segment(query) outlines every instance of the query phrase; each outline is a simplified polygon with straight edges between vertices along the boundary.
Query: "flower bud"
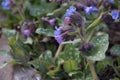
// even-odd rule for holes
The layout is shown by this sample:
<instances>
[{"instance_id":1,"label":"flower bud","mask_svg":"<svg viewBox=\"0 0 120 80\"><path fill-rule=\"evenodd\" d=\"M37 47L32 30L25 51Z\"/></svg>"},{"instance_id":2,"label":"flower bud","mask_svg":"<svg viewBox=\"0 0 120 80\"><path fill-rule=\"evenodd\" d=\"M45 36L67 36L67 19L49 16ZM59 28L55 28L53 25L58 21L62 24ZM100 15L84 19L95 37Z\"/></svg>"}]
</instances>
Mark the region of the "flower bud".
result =
<instances>
[{"instance_id":1,"label":"flower bud","mask_svg":"<svg viewBox=\"0 0 120 80\"><path fill-rule=\"evenodd\" d=\"M74 25L78 27L82 26L83 19L80 13L78 12L74 12L74 13L71 17L71 21Z\"/></svg>"},{"instance_id":2,"label":"flower bud","mask_svg":"<svg viewBox=\"0 0 120 80\"><path fill-rule=\"evenodd\" d=\"M31 32L29 29L27 29L23 31L23 34L28 37L30 36Z\"/></svg>"},{"instance_id":3,"label":"flower bud","mask_svg":"<svg viewBox=\"0 0 120 80\"><path fill-rule=\"evenodd\" d=\"M53 26L54 24L55 26L56 19L53 18L53 19L48 20L48 23Z\"/></svg>"},{"instance_id":4,"label":"flower bud","mask_svg":"<svg viewBox=\"0 0 120 80\"><path fill-rule=\"evenodd\" d=\"M114 4L115 3L114 0L104 0L103 6L107 9L111 9L109 8L114 9L119 9L117 8L119 7Z\"/></svg>"},{"instance_id":5,"label":"flower bud","mask_svg":"<svg viewBox=\"0 0 120 80\"><path fill-rule=\"evenodd\" d=\"M97 1L95 0L83 0L85 1L85 5L88 6L96 6L97 5Z\"/></svg>"},{"instance_id":6,"label":"flower bud","mask_svg":"<svg viewBox=\"0 0 120 80\"><path fill-rule=\"evenodd\" d=\"M93 51L92 50L94 47L93 43L84 43L84 44L80 46L79 51L83 51L81 52L85 53L89 51Z\"/></svg>"},{"instance_id":7,"label":"flower bud","mask_svg":"<svg viewBox=\"0 0 120 80\"><path fill-rule=\"evenodd\" d=\"M13 29L17 30L15 31L20 31L20 25L18 24L13 24Z\"/></svg>"},{"instance_id":8,"label":"flower bud","mask_svg":"<svg viewBox=\"0 0 120 80\"><path fill-rule=\"evenodd\" d=\"M65 22L66 24L70 24L71 22L71 18L69 17L65 17Z\"/></svg>"},{"instance_id":9,"label":"flower bud","mask_svg":"<svg viewBox=\"0 0 120 80\"><path fill-rule=\"evenodd\" d=\"M75 5L77 11L83 11L85 6L85 5L79 2L76 2Z\"/></svg>"},{"instance_id":10,"label":"flower bud","mask_svg":"<svg viewBox=\"0 0 120 80\"><path fill-rule=\"evenodd\" d=\"M115 21L111 18L113 17L108 14L104 14L102 17L102 22L107 23L105 24L110 24L114 22Z\"/></svg>"},{"instance_id":11,"label":"flower bud","mask_svg":"<svg viewBox=\"0 0 120 80\"><path fill-rule=\"evenodd\" d=\"M73 27L72 26L68 26L64 25L66 26L61 26L58 28L62 30L62 32L70 31L74 31Z\"/></svg>"},{"instance_id":12,"label":"flower bud","mask_svg":"<svg viewBox=\"0 0 120 80\"><path fill-rule=\"evenodd\" d=\"M36 26L34 22L33 21L30 21L26 22L27 29L28 29L28 27L32 34L33 33L34 33L36 29Z\"/></svg>"}]
</instances>

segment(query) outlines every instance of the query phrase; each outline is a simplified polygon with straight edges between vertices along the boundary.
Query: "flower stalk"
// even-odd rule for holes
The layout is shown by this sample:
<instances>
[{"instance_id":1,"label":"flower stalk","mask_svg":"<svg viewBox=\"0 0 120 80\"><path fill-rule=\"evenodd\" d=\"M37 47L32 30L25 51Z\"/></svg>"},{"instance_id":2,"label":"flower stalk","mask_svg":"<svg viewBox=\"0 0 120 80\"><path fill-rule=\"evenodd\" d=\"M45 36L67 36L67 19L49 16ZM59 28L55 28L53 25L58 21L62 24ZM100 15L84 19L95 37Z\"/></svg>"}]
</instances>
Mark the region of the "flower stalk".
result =
<instances>
[{"instance_id":1,"label":"flower stalk","mask_svg":"<svg viewBox=\"0 0 120 80\"><path fill-rule=\"evenodd\" d=\"M102 12L99 17L91 24L90 24L86 30L86 32L90 31L90 35L89 36L86 40L85 42L89 42L91 39L95 31L95 29L94 31L95 26L99 24L103 14ZM93 80L99 80L99 79L96 73L94 66L93 61L89 60L86 62L88 62L90 69L91 72L93 77Z\"/></svg>"},{"instance_id":2,"label":"flower stalk","mask_svg":"<svg viewBox=\"0 0 120 80\"><path fill-rule=\"evenodd\" d=\"M97 75L92 61L90 60L86 61L88 62L90 69L91 72L93 77L93 80L99 80Z\"/></svg>"},{"instance_id":3,"label":"flower stalk","mask_svg":"<svg viewBox=\"0 0 120 80\"><path fill-rule=\"evenodd\" d=\"M54 60L56 60L59 54L63 47L63 46L64 45L60 44L57 51L55 55Z\"/></svg>"}]
</instances>

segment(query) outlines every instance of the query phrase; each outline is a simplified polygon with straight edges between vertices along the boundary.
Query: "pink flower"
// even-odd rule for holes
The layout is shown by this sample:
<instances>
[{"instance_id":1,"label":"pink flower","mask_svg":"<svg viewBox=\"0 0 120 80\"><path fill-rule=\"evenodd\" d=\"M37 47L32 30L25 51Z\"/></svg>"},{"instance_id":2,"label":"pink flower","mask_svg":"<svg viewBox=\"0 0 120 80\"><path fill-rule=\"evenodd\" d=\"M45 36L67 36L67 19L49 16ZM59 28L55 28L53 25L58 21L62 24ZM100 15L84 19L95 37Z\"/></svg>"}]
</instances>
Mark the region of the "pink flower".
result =
<instances>
[{"instance_id":1,"label":"pink flower","mask_svg":"<svg viewBox=\"0 0 120 80\"><path fill-rule=\"evenodd\" d=\"M48 20L49 24L51 25L55 25L56 19L53 18L53 19Z\"/></svg>"},{"instance_id":2,"label":"pink flower","mask_svg":"<svg viewBox=\"0 0 120 80\"><path fill-rule=\"evenodd\" d=\"M71 22L71 21L70 17L65 17L65 22L66 24L70 24Z\"/></svg>"}]
</instances>

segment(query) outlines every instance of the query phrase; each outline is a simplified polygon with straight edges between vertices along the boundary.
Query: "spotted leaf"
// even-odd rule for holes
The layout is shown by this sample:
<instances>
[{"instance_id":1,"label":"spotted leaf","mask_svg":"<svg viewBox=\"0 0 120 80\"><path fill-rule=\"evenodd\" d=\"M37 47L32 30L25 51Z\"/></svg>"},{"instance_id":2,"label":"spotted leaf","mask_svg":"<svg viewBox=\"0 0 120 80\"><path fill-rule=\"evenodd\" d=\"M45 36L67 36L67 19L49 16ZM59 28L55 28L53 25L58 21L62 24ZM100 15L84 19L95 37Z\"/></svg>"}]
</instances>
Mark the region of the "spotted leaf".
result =
<instances>
[{"instance_id":1,"label":"spotted leaf","mask_svg":"<svg viewBox=\"0 0 120 80\"><path fill-rule=\"evenodd\" d=\"M108 34L101 34L103 35L99 35L95 37L91 40L92 44L93 42L95 47L94 48L90 53L92 55L87 56L86 55L87 59L95 61L100 61L104 59L105 59L105 53L108 48L109 43L108 40Z\"/></svg>"}]
</instances>

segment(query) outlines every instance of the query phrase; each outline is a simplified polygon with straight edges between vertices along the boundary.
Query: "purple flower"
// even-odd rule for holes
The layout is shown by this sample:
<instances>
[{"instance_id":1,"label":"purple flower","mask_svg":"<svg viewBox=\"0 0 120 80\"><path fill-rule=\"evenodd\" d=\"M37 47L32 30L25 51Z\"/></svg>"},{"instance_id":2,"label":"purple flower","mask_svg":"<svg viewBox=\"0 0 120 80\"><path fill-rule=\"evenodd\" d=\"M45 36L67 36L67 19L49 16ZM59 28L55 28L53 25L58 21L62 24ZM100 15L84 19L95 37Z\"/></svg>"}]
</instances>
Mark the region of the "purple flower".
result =
<instances>
[{"instance_id":1,"label":"purple flower","mask_svg":"<svg viewBox=\"0 0 120 80\"><path fill-rule=\"evenodd\" d=\"M63 37L61 35L62 32L61 29L59 29L59 28L55 30L54 33L55 40L60 44L62 43Z\"/></svg>"},{"instance_id":2,"label":"purple flower","mask_svg":"<svg viewBox=\"0 0 120 80\"><path fill-rule=\"evenodd\" d=\"M64 16L66 17L70 17L76 10L76 9L74 6L70 6L70 8L66 10L66 12Z\"/></svg>"},{"instance_id":3,"label":"purple flower","mask_svg":"<svg viewBox=\"0 0 120 80\"><path fill-rule=\"evenodd\" d=\"M105 0L108 2L113 4L114 2L114 0Z\"/></svg>"},{"instance_id":4,"label":"purple flower","mask_svg":"<svg viewBox=\"0 0 120 80\"><path fill-rule=\"evenodd\" d=\"M51 25L55 25L56 19L53 18L53 19L48 20L49 24Z\"/></svg>"},{"instance_id":5,"label":"purple flower","mask_svg":"<svg viewBox=\"0 0 120 80\"><path fill-rule=\"evenodd\" d=\"M27 29L23 31L23 34L28 37L30 36L31 32L29 29Z\"/></svg>"},{"instance_id":6,"label":"purple flower","mask_svg":"<svg viewBox=\"0 0 120 80\"><path fill-rule=\"evenodd\" d=\"M113 10L112 12L111 10L111 15L114 20L118 19L119 17L119 12L115 10Z\"/></svg>"},{"instance_id":7,"label":"purple flower","mask_svg":"<svg viewBox=\"0 0 120 80\"><path fill-rule=\"evenodd\" d=\"M70 24L71 22L71 21L70 17L65 17L65 22L66 24Z\"/></svg>"},{"instance_id":8,"label":"purple flower","mask_svg":"<svg viewBox=\"0 0 120 80\"><path fill-rule=\"evenodd\" d=\"M2 8L5 10L9 10L10 9L10 5L11 1L9 0L4 0L1 4Z\"/></svg>"},{"instance_id":9,"label":"purple flower","mask_svg":"<svg viewBox=\"0 0 120 80\"><path fill-rule=\"evenodd\" d=\"M94 6L89 6L91 7L85 7L84 10L87 15L91 14L93 12L97 12L98 10L98 8Z\"/></svg>"}]
</instances>

